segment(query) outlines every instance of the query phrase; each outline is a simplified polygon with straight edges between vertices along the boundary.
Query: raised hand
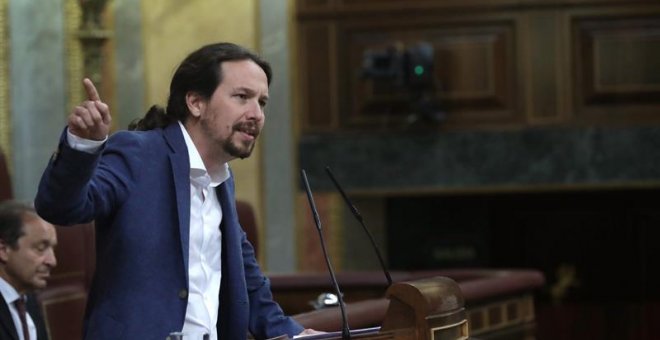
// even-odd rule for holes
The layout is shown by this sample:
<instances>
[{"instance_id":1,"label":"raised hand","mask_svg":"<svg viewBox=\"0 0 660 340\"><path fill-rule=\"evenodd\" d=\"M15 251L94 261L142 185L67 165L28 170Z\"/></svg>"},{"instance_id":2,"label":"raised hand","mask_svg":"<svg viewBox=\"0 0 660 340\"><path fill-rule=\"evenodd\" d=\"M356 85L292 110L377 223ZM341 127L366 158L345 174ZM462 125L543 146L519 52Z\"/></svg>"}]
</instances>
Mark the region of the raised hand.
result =
<instances>
[{"instance_id":1,"label":"raised hand","mask_svg":"<svg viewBox=\"0 0 660 340\"><path fill-rule=\"evenodd\" d=\"M83 81L83 85L87 94L87 100L74 108L68 118L68 128L71 133L79 137L91 140L102 140L106 138L110 130L111 122L111 117L108 105L102 102L100 98L97 90L91 80L86 77Z\"/></svg>"}]
</instances>

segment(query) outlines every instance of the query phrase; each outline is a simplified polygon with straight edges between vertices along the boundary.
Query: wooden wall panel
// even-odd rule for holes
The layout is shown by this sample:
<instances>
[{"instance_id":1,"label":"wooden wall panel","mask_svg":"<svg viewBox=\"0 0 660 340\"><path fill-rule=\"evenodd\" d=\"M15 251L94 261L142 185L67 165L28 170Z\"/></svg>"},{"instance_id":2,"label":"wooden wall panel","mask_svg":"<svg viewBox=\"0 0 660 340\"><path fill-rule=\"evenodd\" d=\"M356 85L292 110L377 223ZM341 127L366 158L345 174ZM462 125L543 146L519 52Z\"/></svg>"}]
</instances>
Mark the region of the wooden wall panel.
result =
<instances>
[{"instance_id":1,"label":"wooden wall panel","mask_svg":"<svg viewBox=\"0 0 660 340\"><path fill-rule=\"evenodd\" d=\"M336 126L336 95L334 97L336 80L335 55L333 44L332 23L308 23L301 27L301 62L299 66L302 71L301 88L301 100L304 120L303 127L308 128L332 128Z\"/></svg>"},{"instance_id":2,"label":"wooden wall panel","mask_svg":"<svg viewBox=\"0 0 660 340\"><path fill-rule=\"evenodd\" d=\"M334 0L296 0L296 11L299 13L303 13L311 11L315 11L321 10L321 11L329 9L334 2Z\"/></svg>"},{"instance_id":3,"label":"wooden wall panel","mask_svg":"<svg viewBox=\"0 0 660 340\"><path fill-rule=\"evenodd\" d=\"M573 20L574 55L575 83L575 99L576 113L586 120L599 120L642 119L654 116L660 119L660 62L660 12L636 17L578 17Z\"/></svg>"},{"instance_id":4,"label":"wooden wall panel","mask_svg":"<svg viewBox=\"0 0 660 340\"><path fill-rule=\"evenodd\" d=\"M455 12L459 14L466 14L465 9L476 9L480 11L507 10L518 10L522 8L577 7L588 6L650 4L657 3L657 0L296 0L298 18L329 17L340 15L367 15L375 13L385 13L392 12L396 14L417 12L423 14L434 12L441 14L451 12Z\"/></svg>"},{"instance_id":5,"label":"wooden wall panel","mask_svg":"<svg viewBox=\"0 0 660 340\"><path fill-rule=\"evenodd\" d=\"M520 94L525 98L526 106L527 120L530 125L540 125L557 123L566 117L565 106L566 96L562 90L565 86L567 63L561 58L567 47L565 42L557 37L561 37L563 30L560 12L555 10L545 10L543 11L530 11L524 17L524 23L517 32L521 35L519 41L522 41L520 63L525 85Z\"/></svg>"},{"instance_id":6,"label":"wooden wall panel","mask_svg":"<svg viewBox=\"0 0 660 340\"><path fill-rule=\"evenodd\" d=\"M487 3L481 0L436 0L299 0L297 18L301 39L300 62L302 115L305 119L304 133L338 130L399 130L419 127L437 130L466 129L517 129L535 126L559 126L660 124L660 86L660 6L656 0L494 0ZM364 52L408 48L420 42L430 43L434 49L434 73L439 82L433 93L437 108L429 115L421 114L409 92L386 81L362 78Z\"/></svg>"},{"instance_id":7,"label":"wooden wall panel","mask_svg":"<svg viewBox=\"0 0 660 340\"><path fill-rule=\"evenodd\" d=\"M362 76L362 63L366 51L384 51L388 48L406 49L420 42L430 43L434 50L434 74L437 81L434 95L441 109L448 112L446 124L466 124L470 122L509 121L520 115L516 101L516 58L514 36L515 25L512 20L493 21L487 20L481 22L446 22L430 21L425 23L415 22L391 22L386 24L362 23L340 30L345 48L345 55L340 54L340 59L347 62L345 77L346 86L340 96L347 99L347 107L340 107L342 126L401 124L417 113L410 105L411 92L397 87L389 82Z\"/></svg>"}]
</instances>

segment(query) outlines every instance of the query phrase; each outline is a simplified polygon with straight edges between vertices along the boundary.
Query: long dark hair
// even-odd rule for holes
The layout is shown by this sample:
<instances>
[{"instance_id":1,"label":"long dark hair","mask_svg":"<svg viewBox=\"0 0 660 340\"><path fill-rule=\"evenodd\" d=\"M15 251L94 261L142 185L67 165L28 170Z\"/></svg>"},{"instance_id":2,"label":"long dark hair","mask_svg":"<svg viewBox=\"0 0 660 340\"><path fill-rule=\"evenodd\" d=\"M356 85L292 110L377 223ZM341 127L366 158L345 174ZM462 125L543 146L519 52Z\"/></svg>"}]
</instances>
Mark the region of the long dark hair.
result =
<instances>
[{"instance_id":1,"label":"long dark hair","mask_svg":"<svg viewBox=\"0 0 660 340\"><path fill-rule=\"evenodd\" d=\"M259 56L245 48L235 44L225 42L206 45L197 50L184 59L175 72L170 85L170 92L166 108L155 105L150 108L143 118L132 121L128 126L128 130L149 130L166 126L177 121L185 122L190 112L186 103L186 96L188 92L195 92L206 99L210 98L222 80L221 63L227 61L252 60L262 68L266 74L269 86L272 78L272 71L270 65Z\"/></svg>"}]
</instances>

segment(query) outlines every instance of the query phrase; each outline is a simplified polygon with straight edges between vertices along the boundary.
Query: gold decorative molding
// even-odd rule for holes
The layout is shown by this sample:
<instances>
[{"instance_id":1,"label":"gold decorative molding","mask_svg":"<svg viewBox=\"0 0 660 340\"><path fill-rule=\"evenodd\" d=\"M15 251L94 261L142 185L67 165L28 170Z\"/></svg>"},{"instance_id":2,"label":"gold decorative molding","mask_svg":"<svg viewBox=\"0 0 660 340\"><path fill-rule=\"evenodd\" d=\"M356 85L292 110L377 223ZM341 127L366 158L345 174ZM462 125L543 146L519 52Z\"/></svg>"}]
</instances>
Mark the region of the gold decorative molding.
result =
<instances>
[{"instance_id":1,"label":"gold decorative molding","mask_svg":"<svg viewBox=\"0 0 660 340\"><path fill-rule=\"evenodd\" d=\"M104 57L103 59L103 48L112 36L112 31L102 27L102 19L107 0L67 0L65 6L66 28L67 32L68 82L69 95L68 107L74 107L86 99L82 85L82 78L89 77L100 91L102 87Z\"/></svg>"},{"instance_id":2,"label":"gold decorative molding","mask_svg":"<svg viewBox=\"0 0 660 340\"><path fill-rule=\"evenodd\" d=\"M498 300L494 302L483 305L478 305L467 309L471 335L477 335L494 332L498 330L514 327L523 327L533 323L535 319L534 304L534 296L526 293L508 298Z\"/></svg>"},{"instance_id":3,"label":"gold decorative molding","mask_svg":"<svg viewBox=\"0 0 660 340\"><path fill-rule=\"evenodd\" d=\"M82 9L83 20L81 28L85 30L101 30L103 25L102 24L102 16L106 5L108 0L78 0L79 3Z\"/></svg>"},{"instance_id":4,"label":"gold decorative molding","mask_svg":"<svg viewBox=\"0 0 660 340\"><path fill-rule=\"evenodd\" d=\"M83 95L82 80L84 76L84 58L82 46L78 38L77 34L82 22L82 12L78 0L67 0L65 6L66 30L67 65L68 83L68 108L73 108L83 101Z\"/></svg>"},{"instance_id":5,"label":"gold decorative molding","mask_svg":"<svg viewBox=\"0 0 660 340\"><path fill-rule=\"evenodd\" d=\"M5 153L7 161L10 163L8 168L11 169L11 129L9 87L9 76L8 67L9 59L8 55L10 46L9 45L8 33L7 24L8 26L7 14L8 0L0 0L0 148Z\"/></svg>"}]
</instances>

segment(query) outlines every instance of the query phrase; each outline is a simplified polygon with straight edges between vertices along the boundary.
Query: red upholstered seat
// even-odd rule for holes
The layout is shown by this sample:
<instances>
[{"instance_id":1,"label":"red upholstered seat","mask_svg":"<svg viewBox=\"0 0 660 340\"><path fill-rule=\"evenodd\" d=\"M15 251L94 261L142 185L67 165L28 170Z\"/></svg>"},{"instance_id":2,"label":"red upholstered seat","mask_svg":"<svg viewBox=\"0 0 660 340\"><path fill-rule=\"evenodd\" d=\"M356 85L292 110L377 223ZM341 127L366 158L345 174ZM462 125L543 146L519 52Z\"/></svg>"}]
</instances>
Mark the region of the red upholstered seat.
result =
<instances>
[{"instance_id":1,"label":"red upholstered seat","mask_svg":"<svg viewBox=\"0 0 660 340\"><path fill-rule=\"evenodd\" d=\"M42 311L51 340L82 339L83 317L95 264L94 233L93 223L73 226L56 226L58 238L58 246L54 251L59 264L53 269L47 288L37 294L42 307Z\"/></svg>"},{"instance_id":2,"label":"red upholstered seat","mask_svg":"<svg viewBox=\"0 0 660 340\"><path fill-rule=\"evenodd\" d=\"M254 247L255 254L258 258L258 246L259 248L258 231L254 210L248 202L237 200L236 203L236 207L239 221L243 229L247 233L247 238Z\"/></svg>"}]
</instances>

